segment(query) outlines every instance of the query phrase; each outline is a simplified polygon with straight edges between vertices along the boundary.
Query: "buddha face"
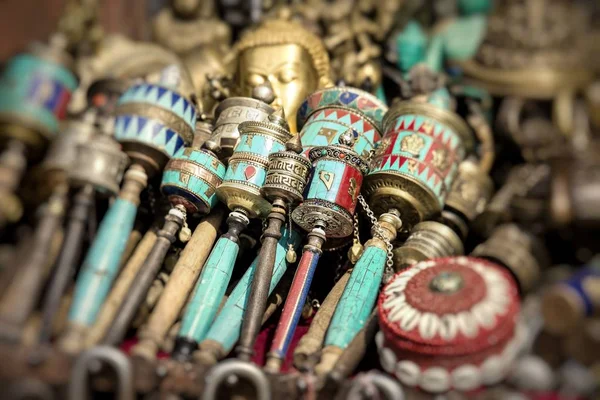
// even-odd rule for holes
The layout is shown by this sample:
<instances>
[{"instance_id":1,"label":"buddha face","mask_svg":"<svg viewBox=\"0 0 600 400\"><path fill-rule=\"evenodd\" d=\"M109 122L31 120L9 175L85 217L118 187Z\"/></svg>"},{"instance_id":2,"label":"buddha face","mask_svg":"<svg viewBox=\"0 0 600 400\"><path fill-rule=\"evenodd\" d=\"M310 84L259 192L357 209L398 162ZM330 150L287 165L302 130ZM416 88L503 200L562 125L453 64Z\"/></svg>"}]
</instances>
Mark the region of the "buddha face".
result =
<instances>
[{"instance_id":1,"label":"buddha face","mask_svg":"<svg viewBox=\"0 0 600 400\"><path fill-rule=\"evenodd\" d=\"M271 84L276 97L272 105L278 107L283 107L286 116L292 133L297 133L296 116L297 111L301 104L308 95L318 89L319 79L317 72L312 64L312 59L308 52L298 45L292 44L261 46L245 50L241 53L239 63L239 83L243 95L250 96L253 88L267 81Z\"/></svg>"}]
</instances>

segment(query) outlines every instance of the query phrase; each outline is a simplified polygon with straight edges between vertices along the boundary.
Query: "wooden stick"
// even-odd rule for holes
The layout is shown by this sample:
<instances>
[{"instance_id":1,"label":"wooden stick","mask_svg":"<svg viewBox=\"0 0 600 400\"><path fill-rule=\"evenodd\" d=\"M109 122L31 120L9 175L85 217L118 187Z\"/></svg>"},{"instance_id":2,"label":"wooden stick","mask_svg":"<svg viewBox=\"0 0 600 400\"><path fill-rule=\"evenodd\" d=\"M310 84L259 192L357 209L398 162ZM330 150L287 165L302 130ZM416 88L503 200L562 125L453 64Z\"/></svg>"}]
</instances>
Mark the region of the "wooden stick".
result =
<instances>
[{"instance_id":1,"label":"wooden stick","mask_svg":"<svg viewBox=\"0 0 600 400\"><path fill-rule=\"evenodd\" d=\"M301 370L311 370L319 360L321 351L327 330L330 324L332 317L348 281L352 271L351 269L346 271L334 286L325 299L311 322L309 330L300 340L294 352L294 365Z\"/></svg>"},{"instance_id":2,"label":"wooden stick","mask_svg":"<svg viewBox=\"0 0 600 400\"><path fill-rule=\"evenodd\" d=\"M149 229L144 236L121 272L118 277L101 310L95 323L90 330L86 339L85 347L90 347L98 343L102 340L115 317L123 300L131 287L138 272L143 266L144 262L154 245L157 238L155 230Z\"/></svg>"},{"instance_id":3,"label":"wooden stick","mask_svg":"<svg viewBox=\"0 0 600 400\"><path fill-rule=\"evenodd\" d=\"M217 236L217 232L224 215L224 209L219 207L203 220L196 228L190 240L187 244L174 268L159 300L148 320L147 324L142 328L139 334L140 341L133 349L133 354L143 357L149 360L154 360L159 347L171 327L176 321L192 290L210 252Z\"/></svg>"}]
</instances>

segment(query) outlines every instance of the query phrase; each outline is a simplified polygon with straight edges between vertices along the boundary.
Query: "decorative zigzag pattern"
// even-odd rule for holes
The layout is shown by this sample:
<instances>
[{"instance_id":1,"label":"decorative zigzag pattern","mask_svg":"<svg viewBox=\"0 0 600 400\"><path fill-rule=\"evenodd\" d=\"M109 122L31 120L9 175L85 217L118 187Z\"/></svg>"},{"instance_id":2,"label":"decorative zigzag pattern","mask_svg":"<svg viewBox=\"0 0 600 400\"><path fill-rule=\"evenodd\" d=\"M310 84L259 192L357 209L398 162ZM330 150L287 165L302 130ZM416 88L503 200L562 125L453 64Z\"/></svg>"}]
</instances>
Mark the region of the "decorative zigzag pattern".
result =
<instances>
[{"instance_id":1,"label":"decorative zigzag pattern","mask_svg":"<svg viewBox=\"0 0 600 400\"><path fill-rule=\"evenodd\" d=\"M356 115L342 109L327 109L317 112L311 116L307 122L319 120L330 120L339 122L349 126L361 135L366 137L373 142L374 138L379 135L374 126L367 120L363 119Z\"/></svg>"},{"instance_id":2,"label":"decorative zigzag pattern","mask_svg":"<svg viewBox=\"0 0 600 400\"><path fill-rule=\"evenodd\" d=\"M316 111L333 106L341 106L353 109L380 125L384 115L387 111L387 107L379 102L375 97L366 92L361 91L357 89L341 88L333 88L314 93L307 98L298 111L298 119L301 124Z\"/></svg>"},{"instance_id":3,"label":"decorative zigzag pattern","mask_svg":"<svg viewBox=\"0 0 600 400\"><path fill-rule=\"evenodd\" d=\"M122 141L133 140L142 142L161 151L166 152L170 158L185 144L183 138L174 131L166 127L159 122L155 120L137 116L125 115L121 115L116 118L115 129L115 136L117 140Z\"/></svg>"},{"instance_id":4,"label":"decorative zigzag pattern","mask_svg":"<svg viewBox=\"0 0 600 400\"><path fill-rule=\"evenodd\" d=\"M384 156L383 158L377 167L373 169L371 173L382 171L395 171L416 177L420 181L426 184L437 196L441 196L442 193L443 181L433 168L430 168L427 164L416 161L412 158L396 155L391 155L389 156ZM409 168L409 161L414 163L415 167Z\"/></svg>"},{"instance_id":5,"label":"decorative zigzag pattern","mask_svg":"<svg viewBox=\"0 0 600 400\"><path fill-rule=\"evenodd\" d=\"M412 115L404 115L399 117L398 116L393 132L406 131L419 132L433 137L441 141L446 146L456 151L460 140L456 132L455 132L448 127L428 117Z\"/></svg>"},{"instance_id":6,"label":"decorative zigzag pattern","mask_svg":"<svg viewBox=\"0 0 600 400\"><path fill-rule=\"evenodd\" d=\"M196 113L195 106L183 96L169 89L156 85L144 83L132 87L125 92L119 99L119 104L139 102L152 104L168 110L174 113L184 120L190 127L193 131L195 129Z\"/></svg>"}]
</instances>

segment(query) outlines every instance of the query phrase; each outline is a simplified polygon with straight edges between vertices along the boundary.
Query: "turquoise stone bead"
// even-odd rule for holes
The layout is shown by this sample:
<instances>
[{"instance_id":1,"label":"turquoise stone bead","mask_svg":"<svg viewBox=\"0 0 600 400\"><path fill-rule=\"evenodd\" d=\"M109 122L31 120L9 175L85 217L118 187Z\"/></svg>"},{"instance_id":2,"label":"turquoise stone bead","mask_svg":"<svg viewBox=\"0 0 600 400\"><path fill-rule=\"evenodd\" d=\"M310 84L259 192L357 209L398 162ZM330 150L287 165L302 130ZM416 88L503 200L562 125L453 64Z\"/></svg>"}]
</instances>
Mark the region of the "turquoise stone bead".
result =
<instances>
[{"instance_id":1,"label":"turquoise stone bead","mask_svg":"<svg viewBox=\"0 0 600 400\"><path fill-rule=\"evenodd\" d=\"M69 321L87 326L92 326L119 270L120 260L125 248L134 223L137 210L136 205L122 198L117 198L104 217L92 246L88 252L78 279L76 285L72 304L69 314Z\"/></svg>"},{"instance_id":2,"label":"turquoise stone bead","mask_svg":"<svg viewBox=\"0 0 600 400\"><path fill-rule=\"evenodd\" d=\"M427 103L431 104L443 109L448 110L450 109L452 98L449 91L446 87L441 87L430 94L427 99Z\"/></svg>"},{"instance_id":3,"label":"turquoise stone bead","mask_svg":"<svg viewBox=\"0 0 600 400\"><path fill-rule=\"evenodd\" d=\"M492 0L458 0L458 7L461 14L464 15L483 14L488 13L492 10L494 1Z\"/></svg>"},{"instance_id":4,"label":"turquoise stone bead","mask_svg":"<svg viewBox=\"0 0 600 400\"><path fill-rule=\"evenodd\" d=\"M446 59L460 61L470 59L474 57L485 37L487 30L487 17L484 15L475 15L458 19L449 23L445 30L441 33L444 44L444 55Z\"/></svg>"},{"instance_id":5,"label":"turquoise stone bead","mask_svg":"<svg viewBox=\"0 0 600 400\"><path fill-rule=\"evenodd\" d=\"M328 329L325 340L325 346L336 346L344 350L360 330L364 327L365 323L375 304L384 272L387 255L386 251L376 246L367 246L354 268L337 306Z\"/></svg>"},{"instance_id":6,"label":"turquoise stone bead","mask_svg":"<svg viewBox=\"0 0 600 400\"><path fill-rule=\"evenodd\" d=\"M234 347L240 336L242 322L251 285L255 268L258 262L258 257L256 257L252 264L232 291L206 336L206 340L212 340L221 344L226 352L230 352ZM269 288L269 294L271 294L287 270L289 265L286 261L286 254L288 247L290 243L297 251L301 242L301 237L296 231L292 231L292 236L288 238L288 229L282 229L282 237L277 244L273 274Z\"/></svg>"},{"instance_id":7,"label":"turquoise stone bead","mask_svg":"<svg viewBox=\"0 0 600 400\"><path fill-rule=\"evenodd\" d=\"M11 59L4 70L0 83L0 117L9 119L16 118L27 124L33 124L32 128L38 130L42 135L49 137L57 133L59 129L59 121L65 117L68 103L72 93L77 88L77 79L67 68L44 59L28 54L22 54Z\"/></svg>"},{"instance_id":8,"label":"turquoise stone bead","mask_svg":"<svg viewBox=\"0 0 600 400\"><path fill-rule=\"evenodd\" d=\"M239 250L239 245L225 237L221 237L217 242L212 251L203 268L199 278L193 295L187 305L178 336L187 338L199 342L204 338L214 319L227 288Z\"/></svg>"},{"instance_id":9,"label":"turquoise stone bead","mask_svg":"<svg viewBox=\"0 0 600 400\"><path fill-rule=\"evenodd\" d=\"M431 71L438 72L442 71L444 62L444 40L442 36L437 35L432 37L430 41L427 49L425 58L424 62Z\"/></svg>"},{"instance_id":10,"label":"turquoise stone bead","mask_svg":"<svg viewBox=\"0 0 600 400\"><path fill-rule=\"evenodd\" d=\"M417 21L410 21L400 33L396 36L397 62L398 69L403 72L407 72L415 65L425 60L428 43L428 36Z\"/></svg>"}]
</instances>

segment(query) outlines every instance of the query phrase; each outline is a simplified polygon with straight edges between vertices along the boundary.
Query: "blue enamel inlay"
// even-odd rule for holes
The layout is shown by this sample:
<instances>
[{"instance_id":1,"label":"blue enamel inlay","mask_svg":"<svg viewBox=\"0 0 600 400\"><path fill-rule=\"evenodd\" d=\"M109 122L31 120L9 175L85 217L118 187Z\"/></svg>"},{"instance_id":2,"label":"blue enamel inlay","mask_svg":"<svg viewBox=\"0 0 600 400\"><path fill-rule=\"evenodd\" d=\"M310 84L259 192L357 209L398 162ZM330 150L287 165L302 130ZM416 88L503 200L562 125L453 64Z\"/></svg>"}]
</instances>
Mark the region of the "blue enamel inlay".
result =
<instances>
[{"instance_id":1,"label":"blue enamel inlay","mask_svg":"<svg viewBox=\"0 0 600 400\"><path fill-rule=\"evenodd\" d=\"M254 272L258 261L258 257L256 257L252 264L232 291L223 307L215 320L206 336L206 340L212 340L220 343L223 347L226 353L231 351L239 339L240 335L243 318ZM290 238L287 237L288 233L288 229L282 229L282 237L279 241L277 246L273 273L269 289L269 294L271 294L288 268L288 264L285 259L289 243L297 250L301 241L301 236L293 230Z\"/></svg>"},{"instance_id":2,"label":"blue enamel inlay","mask_svg":"<svg viewBox=\"0 0 600 400\"><path fill-rule=\"evenodd\" d=\"M120 260L125 248L134 223L137 210L136 205L122 198L117 198L104 217L100 226L96 237L86 257L76 284L73 300L69 314L69 321L88 326L93 324L119 270Z\"/></svg>"}]
</instances>

